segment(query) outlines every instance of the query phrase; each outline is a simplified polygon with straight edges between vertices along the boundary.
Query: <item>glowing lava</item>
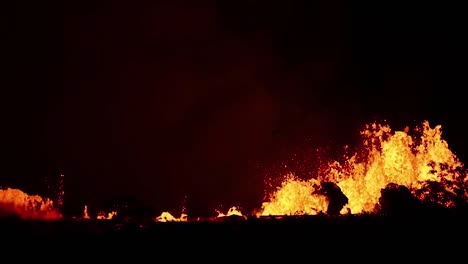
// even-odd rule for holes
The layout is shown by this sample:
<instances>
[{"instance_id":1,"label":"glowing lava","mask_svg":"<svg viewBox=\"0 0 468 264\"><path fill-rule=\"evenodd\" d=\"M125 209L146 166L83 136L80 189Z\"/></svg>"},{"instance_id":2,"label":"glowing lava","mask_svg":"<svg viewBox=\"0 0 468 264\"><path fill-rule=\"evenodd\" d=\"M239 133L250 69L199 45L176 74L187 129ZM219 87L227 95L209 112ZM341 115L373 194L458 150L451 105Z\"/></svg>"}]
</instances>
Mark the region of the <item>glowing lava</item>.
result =
<instances>
[{"instance_id":1,"label":"glowing lava","mask_svg":"<svg viewBox=\"0 0 468 264\"><path fill-rule=\"evenodd\" d=\"M37 195L31 195L27 194L22 191L17 189L8 188L6 189L0 190L0 216L13 216L18 217L22 219L30 219L51 220L60 219L62 216L55 207L53 201L49 199L45 199Z\"/></svg>"},{"instance_id":2,"label":"glowing lava","mask_svg":"<svg viewBox=\"0 0 468 264\"><path fill-rule=\"evenodd\" d=\"M465 191L466 179L466 173L461 162L449 148L446 141L442 139L442 133L440 125L432 129L427 121L411 133L407 127L404 131L393 132L388 125L370 124L361 132L362 140L362 148L343 162L334 161L329 163L325 168L321 168L319 175L315 179L300 180L290 174L278 189L270 197L269 201L263 203L261 215L288 215L315 214L326 211L328 198L320 194L313 194L320 181L334 182L348 199L348 203L343 209L354 214L375 212L378 207L382 189L391 183L408 187L417 198L448 207L452 207L456 204L450 197L461 196L466 201L468 196ZM431 195L434 190L428 187L435 184L442 187L443 191L449 196L441 194Z\"/></svg>"},{"instance_id":3,"label":"glowing lava","mask_svg":"<svg viewBox=\"0 0 468 264\"><path fill-rule=\"evenodd\" d=\"M221 217L238 216L244 217L241 211L238 207L234 206L231 207L230 207L227 213L222 213L221 211L217 210L216 210L218 214L217 218Z\"/></svg>"},{"instance_id":4,"label":"glowing lava","mask_svg":"<svg viewBox=\"0 0 468 264\"><path fill-rule=\"evenodd\" d=\"M154 219L157 222L187 222L187 215L183 213L182 213L180 217L174 217L171 213L167 212L164 212L159 216Z\"/></svg>"},{"instance_id":5,"label":"glowing lava","mask_svg":"<svg viewBox=\"0 0 468 264\"><path fill-rule=\"evenodd\" d=\"M115 217L113 216L117 216L117 212L116 211L112 211L107 213L103 211L100 211L97 216L97 219L100 220L111 220Z\"/></svg>"},{"instance_id":6,"label":"glowing lava","mask_svg":"<svg viewBox=\"0 0 468 264\"><path fill-rule=\"evenodd\" d=\"M271 196L271 201L263 203L261 215L305 215L303 214L312 215L327 211L328 201L324 195L311 195L317 189L320 184L320 182L314 179L307 181L298 180L293 174L288 174L282 184L275 193Z\"/></svg>"},{"instance_id":7,"label":"glowing lava","mask_svg":"<svg viewBox=\"0 0 468 264\"><path fill-rule=\"evenodd\" d=\"M84 206L83 215L83 219L90 219L89 212L88 214L88 209L87 205Z\"/></svg>"},{"instance_id":8,"label":"glowing lava","mask_svg":"<svg viewBox=\"0 0 468 264\"><path fill-rule=\"evenodd\" d=\"M462 163L449 148L447 142L442 139L441 125L431 128L427 121L412 131L408 127L401 131L392 131L388 125L370 124L361 132L362 144L354 154L347 156L342 161L332 161L320 169L318 174L309 180L300 179L292 174L288 174L280 186L270 194L267 201L263 202L256 216L312 215L325 213L335 215L340 213L344 214L377 213L382 208L381 199L383 191L390 186L405 186L408 193L423 203L428 203L447 208L456 207L461 201L468 202L467 183L467 173ZM35 195L29 195L17 189L8 188L0 191L0 216L15 216L24 219L58 219L62 217L51 200ZM179 218L168 212L164 212L152 220L159 222L188 222L185 205ZM225 213L217 211L218 216L208 220L220 219L227 216L238 216L245 219L246 217L238 207L232 207ZM113 211L109 213L100 212L96 219L112 219L118 213ZM59 194L58 205L63 205L63 191ZM83 218L90 219L86 205L83 214ZM63 174L60 179L63 181Z\"/></svg>"},{"instance_id":9,"label":"glowing lava","mask_svg":"<svg viewBox=\"0 0 468 264\"><path fill-rule=\"evenodd\" d=\"M246 218L238 207L234 206L233 206L228 209L227 213L220 212L222 211L216 210L216 211L218 215L216 217L212 218L203 219L201 218L197 218L197 221L212 221L226 217L235 216L241 217L242 218ZM179 218L172 215L172 214L166 211L167 212L163 212L157 217L153 219L157 222L186 222L188 221L188 217L186 213L182 213Z\"/></svg>"}]
</instances>

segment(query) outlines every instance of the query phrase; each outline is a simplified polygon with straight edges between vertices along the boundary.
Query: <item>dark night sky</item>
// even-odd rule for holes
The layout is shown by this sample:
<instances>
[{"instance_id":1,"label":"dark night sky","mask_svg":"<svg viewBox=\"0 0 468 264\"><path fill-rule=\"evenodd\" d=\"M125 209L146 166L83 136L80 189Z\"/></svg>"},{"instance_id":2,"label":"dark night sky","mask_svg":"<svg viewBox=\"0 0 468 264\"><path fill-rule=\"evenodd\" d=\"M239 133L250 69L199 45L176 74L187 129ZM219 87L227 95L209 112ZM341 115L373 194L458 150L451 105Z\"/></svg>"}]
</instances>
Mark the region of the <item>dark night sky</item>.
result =
<instances>
[{"instance_id":1,"label":"dark night sky","mask_svg":"<svg viewBox=\"0 0 468 264\"><path fill-rule=\"evenodd\" d=\"M83 203L98 204L118 196L131 196L163 210L178 208L186 195L190 210L209 210L218 205L239 204L247 208L259 206L263 193L265 172L299 149L303 151L322 146L352 143L362 125L376 118L385 118L397 129L426 120L443 125L444 135L452 149L465 161L468 157L463 91L466 87L466 60L462 60L464 28L460 8L439 3L402 5L395 1L289 1L200 1L196 4L174 0L166 1L82 1L15 3L2 8L2 61L5 67L1 81L0 184L19 188L34 193L44 192L44 181L65 173L66 204L80 209Z\"/></svg>"}]
</instances>

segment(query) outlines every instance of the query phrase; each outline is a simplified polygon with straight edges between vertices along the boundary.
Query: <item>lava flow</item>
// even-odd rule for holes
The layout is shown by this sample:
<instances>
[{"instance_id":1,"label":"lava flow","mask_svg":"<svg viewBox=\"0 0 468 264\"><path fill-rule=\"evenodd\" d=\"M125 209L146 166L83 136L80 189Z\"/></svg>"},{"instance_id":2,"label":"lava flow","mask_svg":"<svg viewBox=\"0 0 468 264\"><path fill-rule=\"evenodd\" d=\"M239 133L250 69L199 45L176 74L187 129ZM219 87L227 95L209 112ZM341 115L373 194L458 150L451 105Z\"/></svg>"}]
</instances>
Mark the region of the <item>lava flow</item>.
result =
<instances>
[{"instance_id":1,"label":"lava flow","mask_svg":"<svg viewBox=\"0 0 468 264\"><path fill-rule=\"evenodd\" d=\"M463 164L449 148L447 143L442 137L441 125L430 128L429 121L412 130L406 127L404 131L392 131L389 126L375 123L366 126L361 133L362 144L354 154L346 156L342 161L329 161L312 179L301 179L292 174L286 175L281 185L270 194L253 216L315 215L320 214L334 215L347 214L379 213L385 205L383 196L395 188L407 190L409 195L422 204L428 204L443 208L454 208L461 203L467 203L468 199L466 171ZM61 217L50 199L43 199L39 196L30 196L17 189L0 190L0 213L15 214L24 219L55 219ZM180 217L175 217L167 211L152 220L159 222L188 222L188 216L183 212ZM241 212L238 207L231 207L227 213L218 212L217 219L229 216L237 216L245 219L246 215ZM101 213L99 219L111 219L118 212L113 212L107 216ZM86 207L84 218L89 218Z\"/></svg>"}]
</instances>

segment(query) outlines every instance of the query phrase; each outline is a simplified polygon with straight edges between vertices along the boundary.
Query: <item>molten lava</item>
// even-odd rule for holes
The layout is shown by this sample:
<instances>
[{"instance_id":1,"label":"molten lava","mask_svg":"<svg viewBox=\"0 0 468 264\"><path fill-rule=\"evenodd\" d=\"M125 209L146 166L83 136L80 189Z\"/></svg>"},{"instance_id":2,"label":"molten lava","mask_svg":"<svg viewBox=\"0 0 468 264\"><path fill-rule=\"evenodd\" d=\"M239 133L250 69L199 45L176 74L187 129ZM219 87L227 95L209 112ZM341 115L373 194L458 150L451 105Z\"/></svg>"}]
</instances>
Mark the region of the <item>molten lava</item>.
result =
<instances>
[{"instance_id":1,"label":"molten lava","mask_svg":"<svg viewBox=\"0 0 468 264\"><path fill-rule=\"evenodd\" d=\"M49 199L45 199L37 195L29 195L18 189L6 188L8 189L0 190L0 216L12 216L19 217L22 219L32 219L51 220L60 219L62 216L55 207L53 201Z\"/></svg>"},{"instance_id":2,"label":"molten lava","mask_svg":"<svg viewBox=\"0 0 468 264\"><path fill-rule=\"evenodd\" d=\"M187 215L183 213L182 213L180 217L174 217L171 213L167 212L163 212L162 214L154 219L157 222L187 222Z\"/></svg>"},{"instance_id":3,"label":"molten lava","mask_svg":"<svg viewBox=\"0 0 468 264\"><path fill-rule=\"evenodd\" d=\"M84 206L83 215L83 219L90 219L89 212L88 214L88 209L87 205Z\"/></svg>"},{"instance_id":4,"label":"molten lava","mask_svg":"<svg viewBox=\"0 0 468 264\"><path fill-rule=\"evenodd\" d=\"M311 215L320 214L336 215L343 214L378 213L381 208L390 205L382 197L390 197L397 191L403 191L406 196L413 196L415 201L431 204L446 208L456 207L457 203L468 202L467 173L463 164L449 148L447 142L442 139L441 125L431 128L427 121L412 131L408 127L403 131L392 131L388 125L373 124L367 125L361 133L362 144L354 154L346 156L342 161L331 161L320 169L318 174L311 179L300 179L291 173L287 175L282 183L268 198L257 212L257 216ZM20 190L8 188L0 191L0 216L15 216L24 219L57 219L62 217L51 200L35 195L28 195ZM188 218L184 208L179 218L168 212L164 212L153 220L160 222L187 222ZM225 213L218 212L216 219L228 216L237 216L246 218L238 207L232 207ZM113 211L107 214L102 212L98 214L97 219L112 219L118 212ZM83 218L90 219L86 205L83 214ZM58 206L63 204L63 190L58 200Z\"/></svg>"},{"instance_id":5,"label":"molten lava","mask_svg":"<svg viewBox=\"0 0 468 264\"><path fill-rule=\"evenodd\" d=\"M217 218L222 217L236 216L240 216L242 217L243 215L241 211L238 207L234 206L233 206L228 209L227 213L222 213L221 211L217 210L216 210L218 214Z\"/></svg>"},{"instance_id":6,"label":"molten lava","mask_svg":"<svg viewBox=\"0 0 468 264\"><path fill-rule=\"evenodd\" d=\"M163 212L162 214L153 219L157 222L186 222L188 221L188 217L186 213L182 213L179 218L174 216L171 213L167 212ZM246 217L244 216L239 208L235 206L233 206L228 209L227 213L224 213L218 210L216 210L216 211L218 215L214 218L203 219L208 221L213 220L220 219L226 217L235 216L240 217L245 219ZM197 218L198 222L203 220L201 218Z\"/></svg>"},{"instance_id":7,"label":"molten lava","mask_svg":"<svg viewBox=\"0 0 468 264\"><path fill-rule=\"evenodd\" d=\"M332 182L339 186L342 192L348 199L347 205L343 208L342 212L350 212L354 214L376 212L378 207L382 189L391 184L401 185L409 188L414 196L421 200L452 208L455 204L454 198L461 198L466 202L468 196L465 190L467 179L463 164L449 148L447 142L442 139L441 125L431 128L427 121L411 133L407 127L404 131L392 131L389 126L376 124L367 125L361 133L362 139L362 148L343 162L333 161L323 168L315 179L301 180L289 174L280 187L270 197L269 201L263 203L260 215L290 215L315 214L326 211L328 204L328 198L319 193L313 194L321 181ZM434 191L430 186L439 186L445 194L431 195Z\"/></svg>"},{"instance_id":8,"label":"molten lava","mask_svg":"<svg viewBox=\"0 0 468 264\"><path fill-rule=\"evenodd\" d=\"M320 194L314 195L313 194L320 184L319 180L313 179L306 181L302 181L292 174L288 174L279 189L271 196L271 201L263 203L261 215L314 215L321 212L326 212L328 205L328 201L326 196Z\"/></svg>"}]
</instances>

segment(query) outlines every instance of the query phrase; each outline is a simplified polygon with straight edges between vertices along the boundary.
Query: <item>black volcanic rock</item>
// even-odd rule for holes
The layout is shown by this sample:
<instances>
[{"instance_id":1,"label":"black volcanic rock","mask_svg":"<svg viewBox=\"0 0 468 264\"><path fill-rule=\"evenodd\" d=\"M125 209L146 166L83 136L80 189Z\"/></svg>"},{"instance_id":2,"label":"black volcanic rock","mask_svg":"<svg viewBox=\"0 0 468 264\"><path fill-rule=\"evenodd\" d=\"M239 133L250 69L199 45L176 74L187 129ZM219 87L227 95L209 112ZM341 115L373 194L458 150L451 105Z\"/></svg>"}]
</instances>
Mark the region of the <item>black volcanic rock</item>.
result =
<instances>
[{"instance_id":1,"label":"black volcanic rock","mask_svg":"<svg viewBox=\"0 0 468 264\"><path fill-rule=\"evenodd\" d=\"M456 206L457 208L462 207L466 204L464 197L464 188L456 183L452 182L442 179L442 182L432 181L427 181L423 183L421 188L415 191L416 195L421 199L421 201L429 206L436 207ZM447 186L453 187L450 189L445 187Z\"/></svg>"},{"instance_id":2,"label":"black volcanic rock","mask_svg":"<svg viewBox=\"0 0 468 264\"><path fill-rule=\"evenodd\" d=\"M380 209L380 213L387 215L406 215L415 214L421 211L422 207L422 203L416 198L406 186L389 183L385 188L381 190L381 196L379 199Z\"/></svg>"},{"instance_id":3,"label":"black volcanic rock","mask_svg":"<svg viewBox=\"0 0 468 264\"><path fill-rule=\"evenodd\" d=\"M141 221L147 219L152 219L157 213L155 209L147 205L143 202L133 197L124 196L120 196L110 200L102 207L107 211L114 211L118 213L114 218L119 221L131 219Z\"/></svg>"},{"instance_id":4,"label":"black volcanic rock","mask_svg":"<svg viewBox=\"0 0 468 264\"><path fill-rule=\"evenodd\" d=\"M330 215L339 215L342 208L348 203L348 199L343 193L338 185L332 182L321 182L319 193L324 195L328 198L329 202L329 204L327 210L327 214Z\"/></svg>"}]
</instances>

